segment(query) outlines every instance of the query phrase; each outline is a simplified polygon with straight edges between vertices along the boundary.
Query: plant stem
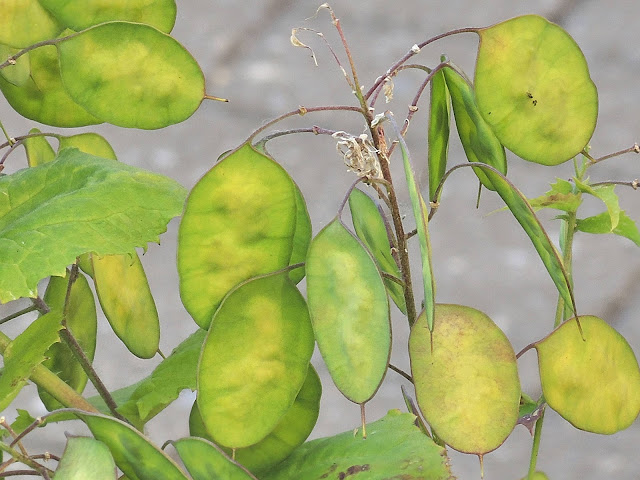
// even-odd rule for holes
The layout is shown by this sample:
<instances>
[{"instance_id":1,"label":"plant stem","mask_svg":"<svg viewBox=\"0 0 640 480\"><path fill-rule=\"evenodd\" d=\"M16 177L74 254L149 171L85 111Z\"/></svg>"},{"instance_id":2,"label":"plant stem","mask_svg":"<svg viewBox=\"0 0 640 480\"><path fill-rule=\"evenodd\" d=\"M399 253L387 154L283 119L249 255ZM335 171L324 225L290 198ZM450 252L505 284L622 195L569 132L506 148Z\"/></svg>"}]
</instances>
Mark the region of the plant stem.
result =
<instances>
[{"instance_id":1,"label":"plant stem","mask_svg":"<svg viewBox=\"0 0 640 480\"><path fill-rule=\"evenodd\" d=\"M560 245L562 252L562 258L564 267L567 273L567 277L571 287L573 283L572 278L572 247L576 224L577 215L575 211L571 212L568 212L562 228ZM559 295L554 322L554 328L558 327L567 318L565 301Z\"/></svg>"},{"instance_id":2,"label":"plant stem","mask_svg":"<svg viewBox=\"0 0 640 480\"><path fill-rule=\"evenodd\" d=\"M32 305L12 314L8 315L8 316L1 319L0 320L0 325L1 325L11 320L30 312L37 310L37 307L34 305Z\"/></svg>"},{"instance_id":3,"label":"plant stem","mask_svg":"<svg viewBox=\"0 0 640 480\"><path fill-rule=\"evenodd\" d=\"M30 467L46 478L49 478L47 473L53 473L53 471L48 469L42 465L35 461L30 457L7 445L3 442L0 442L0 450L1 450L7 453L13 458L21 463Z\"/></svg>"},{"instance_id":4,"label":"plant stem","mask_svg":"<svg viewBox=\"0 0 640 480\"><path fill-rule=\"evenodd\" d=\"M527 477L527 480L533 480L533 476L536 470L537 458L539 450L541 435L542 428L544 416L544 409L536 422L536 423L532 448L529 469Z\"/></svg>"}]
</instances>

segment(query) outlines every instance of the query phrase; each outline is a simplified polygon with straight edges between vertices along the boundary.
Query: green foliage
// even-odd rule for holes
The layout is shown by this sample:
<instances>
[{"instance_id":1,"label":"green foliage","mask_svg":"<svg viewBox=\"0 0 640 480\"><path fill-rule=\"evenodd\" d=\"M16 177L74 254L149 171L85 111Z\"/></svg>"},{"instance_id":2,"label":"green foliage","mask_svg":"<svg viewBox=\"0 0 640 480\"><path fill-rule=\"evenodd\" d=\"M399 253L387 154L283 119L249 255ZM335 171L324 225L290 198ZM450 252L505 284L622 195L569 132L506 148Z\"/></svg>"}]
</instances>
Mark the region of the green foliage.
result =
<instances>
[{"instance_id":1,"label":"green foliage","mask_svg":"<svg viewBox=\"0 0 640 480\"><path fill-rule=\"evenodd\" d=\"M528 14L487 28L461 29L442 36L474 31L480 38L474 83L443 55L435 68L406 63L421 50L417 46L364 91L354 70L345 76L359 107L301 107L263 126L233 151L224 153L189 193L173 180L121 164L107 140L92 132L67 135L35 129L13 139L1 124L9 149L0 162L11 167L0 178L0 302L29 298L32 306L0 320L0 325L34 310L40 313L14 340L1 333L0 411L5 409L30 380L51 413L38 420L20 408L11 429L4 422L1 450L45 478L117 478L116 466L129 480L185 479L388 479L453 479L445 446L481 457L501 445L519 422L535 432L528 480L548 478L535 470L545 407L552 408L578 429L611 435L632 425L640 412L640 367L629 343L602 319L589 315L568 319L577 309L573 291L572 247L575 233L623 235L640 247L640 231L620 204L615 185L639 186L634 182L591 182L586 172L595 163L639 147L593 159L588 147L598 112L597 92L580 49L564 30L540 17ZM170 33L176 18L175 0L90 1L9 0L0 5L0 71L0 90L19 115L60 128L109 123L126 128L157 129L187 120L206 98L204 74L195 59ZM536 349L543 395L535 400L521 390L516 357L510 341L490 318L472 307L438 303L428 230L452 171L470 166L485 187L496 192L527 235L559 292L552 332L523 350ZM181 213L177 265L181 301L199 328L145 377L109 393L92 366L97 343L96 301L84 273L92 278L101 309L119 340L136 356L149 359L159 352L160 325L154 297L136 249L158 239L170 220ZM330 136L360 185L349 188L335 218L314 236L304 194L264 146L271 138L301 131ZM322 384L310 361L316 342L332 380L346 398L360 405L362 428L305 443L319 418ZM8 438L51 421L84 421L94 437L70 437L55 472ZM547 192L529 200L507 177L505 147L526 160L550 167L574 158L575 174L571 180L556 179ZM197 393L188 421L190 437L169 441L182 461L180 465L142 433L147 423L172 403L186 389ZM328 109L360 112L367 123L367 135L311 127L255 137L282 119ZM379 92L391 99L391 80L407 67L428 73L400 130L391 112L375 115ZM405 135L428 82L430 86L427 141L428 195L417 181ZM376 393L390 368L415 385L416 405L407 391L397 392L411 413L394 412L368 423L364 406ZM392 328L389 296L412 328L409 343L410 375L390 364ZM452 109L459 138L470 162L447 168ZM557 250L536 213L542 207L559 210L560 236ZM604 212L584 218L577 215L586 194L603 202ZM416 287L411 271L412 241L418 242L422 288ZM394 183L388 165L397 144L405 176ZM12 163L18 145L24 145L28 168L21 170ZM407 195L413 218L406 221L399 203ZM99 394L88 399L81 395L89 379ZM38 282L50 277L44 297L37 295ZM352 222L341 215L348 200Z\"/></svg>"}]
</instances>

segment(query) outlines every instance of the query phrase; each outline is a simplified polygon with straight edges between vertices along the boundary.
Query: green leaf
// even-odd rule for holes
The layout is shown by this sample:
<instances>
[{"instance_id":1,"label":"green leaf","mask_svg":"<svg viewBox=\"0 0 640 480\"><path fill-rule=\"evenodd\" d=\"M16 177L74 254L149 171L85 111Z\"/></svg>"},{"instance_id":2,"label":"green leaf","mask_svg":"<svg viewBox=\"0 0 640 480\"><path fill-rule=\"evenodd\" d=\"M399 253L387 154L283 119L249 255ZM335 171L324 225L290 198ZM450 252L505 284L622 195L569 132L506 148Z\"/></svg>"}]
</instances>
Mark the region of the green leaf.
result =
<instances>
[{"instance_id":1,"label":"green leaf","mask_svg":"<svg viewBox=\"0 0 640 480\"><path fill-rule=\"evenodd\" d=\"M299 446L304 442L313 429L318 417L322 387L318 375L310 363L306 379L290 409L286 413L275 428L261 441L248 447L235 449L235 459L241 464L256 474L263 472L271 468L286 458ZM206 431L196 403L194 403L189 419L190 435L206 438L212 440ZM231 454L231 449L221 447L227 454Z\"/></svg>"},{"instance_id":2,"label":"green leaf","mask_svg":"<svg viewBox=\"0 0 640 480\"><path fill-rule=\"evenodd\" d=\"M173 460L149 441L149 439L129 425L114 418L98 414L91 414L77 410L72 410L88 427L96 439L107 445L119 469L126 475L129 480L188 480L188 477L184 474Z\"/></svg>"},{"instance_id":3,"label":"green leaf","mask_svg":"<svg viewBox=\"0 0 640 480\"><path fill-rule=\"evenodd\" d=\"M442 70L450 93L458 134L468 160L473 163L478 162L487 164L492 166L505 175L507 171L506 155L503 146L489 125L481 115L477 105L473 89L466 79L462 77L460 73L452 68L447 67ZM491 190L496 190L483 170L473 168L474 172L485 187Z\"/></svg>"},{"instance_id":4,"label":"green leaf","mask_svg":"<svg viewBox=\"0 0 640 480\"><path fill-rule=\"evenodd\" d=\"M361 242L336 218L330 223L312 240L306 262L308 303L317 344L331 376L338 389L351 401L362 404L370 399L378 389L386 372L391 348L391 335L388 300L385 287L375 262Z\"/></svg>"},{"instance_id":5,"label":"green leaf","mask_svg":"<svg viewBox=\"0 0 640 480\"><path fill-rule=\"evenodd\" d=\"M103 443L92 438L84 437L69 437L66 446L55 473L55 480L76 480L81 479L104 480L114 480L117 478L116 471L116 466L112 456L107 446Z\"/></svg>"},{"instance_id":6,"label":"green leaf","mask_svg":"<svg viewBox=\"0 0 640 480\"><path fill-rule=\"evenodd\" d=\"M262 477L261 480L320 479L345 479L351 477L364 480L369 479L389 479L394 478L410 480L426 479L433 480L448 480L452 478L445 450L437 445L414 425L415 416L392 409L384 418L367 425L367 437L364 441L360 431L356 433L351 430L336 436L314 440L303 445L282 463Z\"/></svg>"},{"instance_id":7,"label":"green leaf","mask_svg":"<svg viewBox=\"0 0 640 480\"><path fill-rule=\"evenodd\" d=\"M9 103L18 113L27 118L44 124L62 127L77 127L101 123L102 121L89 113L69 96L62 83L56 48L50 45L37 48L29 53L30 69L31 73L30 78L19 86L14 85L0 76L0 89Z\"/></svg>"},{"instance_id":8,"label":"green leaf","mask_svg":"<svg viewBox=\"0 0 640 480\"><path fill-rule=\"evenodd\" d=\"M606 212L583 219L577 219L576 229L587 233L598 234L613 233L620 236L625 237L633 241L636 245L640 246L640 231L635 223L624 211L620 211L618 224L612 231L611 226L611 218L610 213Z\"/></svg>"},{"instance_id":9,"label":"green leaf","mask_svg":"<svg viewBox=\"0 0 640 480\"><path fill-rule=\"evenodd\" d=\"M8 66L0 70L0 75L8 82L18 87L27 82L30 76L30 71L29 52L19 57L14 64ZM6 45L0 44L0 58L3 62L8 58L21 50Z\"/></svg>"},{"instance_id":10,"label":"green leaf","mask_svg":"<svg viewBox=\"0 0 640 480\"><path fill-rule=\"evenodd\" d=\"M193 480L249 480L256 478L250 474L238 463L233 460L228 456L216 445L202 438L190 437L171 442L176 449L182 461L187 469Z\"/></svg>"},{"instance_id":11,"label":"green leaf","mask_svg":"<svg viewBox=\"0 0 640 480\"><path fill-rule=\"evenodd\" d=\"M307 208L306 203L298 186L294 184L295 197L296 201L296 220L291 257L289 263L291 265L304 262L306 258L308 249L312 236L312 227L311 222ZM292 270L289 274L290 279L296 284L300 282L305 275L305 267Z\"/></svg>"},{"instance_id":12,"label":"green leaf","mask_svg":"<svg viewBox=\"0 0 640 480\"><path fill-rule=\"evenodd\" d=\"M602 200L606 207L610 218L610 232L617 228L620 217L621 210L619 204L619 199L617 195L614 191L616 185L601 185L593 187L586 182L582 182L578 179L574 179L576 186L579 190Z\"/></svg>"},{"instance_id":13,"label":"green leaf","mask_svg":"<svg viewBox=\"0 0 640 480\"><path fill-rule=\"evenodd\" d=\"M63 28L41 5L38 0L3 0L1 5L2 15L0 15L0 43L19 48L23 48L35 43L55 37Z\"/></svg>"},{"instance_id":14,"label":"green leaf","mask_svg":"<svg viewBox=\"0 0 640 480\"><path fill-rule=\"evenodd\" d=\"M180 293L184 306L200 327L207 329L214 313L225 295L237 284L254 276L271 272L286 267L291 259L296 229L297 207L295 185L285 170L268 156L258 152L250 144L244 144L213 167L193 188L187 201L178 236L178 271L180 278Z\"/></svg>"},{"instance_id":15,"label":"green leaf","mask_svg":"<svg viewBox=\"0 0 640 480\"><path fill-rule=\"evenodd\" d=\"M32 417L28 411L23 409L16 408L17 416L15 420L11 423L11 427L15 433L19 434L23 432L26 428L32 425L36 420L34 417ZM42 423L41 426L45 426Z\"/></svg>"},{"instance_id":16,"label":"green leaf","mask_svg":"<svg viewBox=\"0 0 640 480\"><path fill-rule=\"evenodd\" d=\"M437 304L433 339L427 330L426 317L422 314L412 328L409 342L412 376L414 380L418 404L425 418L439 438L458 451L482 455L499 447L515 427L518 417L521 393L515 354L506 336L488 316L475 309L458 305Z\"/></svg>"},{"instance_id":17,"label":"green leaf","mask_svg":"<svg viewBox=\"0 0 640 480\"><path fill-rule=\"evenodd\" d=\"M117 21L104 23L67 37L57 43L62 81L69 95L95 117L118 126L145 129L156 129L184 121L192 115L199 106L204 97L205 80L201 69L189 52L170 36L149 25Z\"/></svg>"},{"instance_id":18,"label":"green leaf","mask_svg":"<svg viewBox=\"0 0 640 480\"><path fill-rule=\"evenodd\" d=\"M148 24L153 26L169 34L174 25L176 16L176 9L175 0L111 0L107 2L103 0L84 0L80 2L72 0L39 0L40 4L45 8L62 24L76 31L83 30L91 26L110 21L118 20Z\"/></svg>"},{"instance_id":19,"label":"green leaf","mask_svg":"<svg viewBox=\"0 0 640 480\"><path fill-rule=\"evenodd\" d=\"M118 399L118 412L124 416L136 427L140 429L150 420L178 397L181 391L188 389L192 391L196 389L196 372L203 341L207 332L199 329L180 344L153 371L149 376L131 386L119 390L113 393Z\"/></svg>"},{"instance_id":20,"label":"green leaf","mask_svg":"<svg viewBox=\"0 0 640 480\"><path fill-rule=\"evenodd\" d=\"M490 179L496 190L511 212L527 234L551 277L559 293L567 304L575 310L575 305L572 289L560 255L552 243L530 204L522 193L504 176L499 172L486 165L481 165L477 168L483 168L486 176Z\"/></svg>"},{"instance_id":21,"label":"green leaf","mask_svg":"<svg viewBox=\"0 0 640 480\"><path fill-rule=\"evenodd\" d=\"M68 136L59 136L59 143L58 152L65 148L76 148L83 152L99 157L107 159L117 160L116 154L111 146L105 138L93 132L89 132Z\"/></svg>"},{"instance_id":22,"label":"green leaf","mask_svg":"<svg viewBox=\"0 0 640 480\"><path fill-rule=\"evenodd\" d=\"M0 303L27 296L35 297L38 280L51 275L63 276L66 266L74 262L77 256L87 252L95 252L100 255L133 253L136 247L144 247L150 241L158 241L158 235L165 231L169 220L180 213L185 197L185 189L171 179L115 162L108 162L76 150L66 149L59 154L57 160L37 167L23 170L0 178L0 250L4 252L0 262Z\"/></svg>"},{"instance_id":23,"label":"green leaf","mask_svg":"<svg viewBox=\"0 0 640 480\"><path fill-rule=\"evenodd\" d=\"M551 189L543 195L532 199L528 200L531 206L534 210L545 208L551 208L568 212L575 212L581 204L582 200L580 193L574 193L572 184L564 179L557 178L555 183L551 184Z\"/></svg>"},{"instance_id":24,"label":"green leaf","mask_svg":"<svg viewBox=\"0 0 640 480\"><path fill-rule=\"evenodd\" d=\"M54 160L56 154L49 142L45 136L37 136L25 139L23 144L25 148L27 156L27 160L30 167L34 167ZM29 134L37 134L41 133L39 129L34 128L29 131Z\"/></svg>"},{"instance_id":25,"label":"green leaf","mask_svg":"<svg viewBox=\"0 0 640 480\"><path fill-rule=\"evenodd\" d=\"M414 217L416 224L416 229L419 241L421 255L422 275L424 294L424 305L429 331L433 330L435 302L435 293L436 287L433 275L430 239L428 225L428 215L427 208L421 194L413 173L411 161L406 143L394 121L392 122L398 136L400 148L402 153L405 176L411 202Z\"/></svg>"},{"instance_id":26,"label":"green leaf","mask_svg":"<svg viewBox=\"0 0 640 480\"><path fill-rule=\"evenodd\" d=\"M401 273L391 253L391 247L384 219L375 203L368 195L357 189L353 189L349 197L349 206L356 234L368 249L382 271L397 278L401 278ZM403 287L392 279L384 278L385 285L390 296L402 312L406 315L406 306Z\"/></svg>"},{"instance_id":27,"label":"green leaf","mask_svg":"<svg viewBox=\"0 0 640 480\"><path fill-rule=\"evenodd\" d=\"M306 378L309 362L314 349L313 333L305 300L286 273L249 279L230 292L214 315L200 358L197 375L198 396L197 403L206 430L215 442L228 447L239 448L255 444L268 435L277 425L292 405Z\"/></svg>"},{"instance_id":28,"label":"green leaf","mask_svg":"<svg viewBox=\"0 0 640 480\"><path fill-rule=\"evenodd\" d=\"M97 319L96 308L93 294L85 277L80 272L71 289L67 309L67 326L82 349L89 361L93 361L96 347L97 327ZM48 358L42 363L45 366L79 393L83 391L89 378L73 353L65 343L54 343L44 355ZM62 312L64 308L68 285L69 274L65 277L51 277L44 296L45 303L54 311L58 312L58 321L62 322ZM64 407L59 402L40 387L38 391L40 398L49 411Z\"/></svg>"},{"instance_id":29,"label":"green leaf","mask_svg":"<svg viewBox=\"0 0 640 480\"><path fill-rule=\"evenodd\" d=\"M573 320L565 322L544 339L536 343L542 389L548 405L577 428L595 433L612 434L628 427L633 423L640 412L640 369L632 348L623 337L603 320L594 316L579 316L583 339Z\"/></svg>"},{"instance_id":30,"label":"green leaf","mask_svg":"<svg viewBox=\"0 0 640 480\"><path fill-rule=\"evenodd\" d=\"M113 330L128 349L132 353L140 358L153 358L159 348L160 331L159 318L154 299L150 289L144 269L136 252L125 255L109 255L99 256L91 253L92 273L96 290L102 309Z\"/></svg>"},{"instance_id":31,"label":"green leaf","mask_svg":"<svg viewBox=\"0 0 640 480\"><path fill-rule=\"evenodd\" d=\"M430 82L430 105L428 135L428 159L429 181L429 199L435 201L435 192L443 177L446 170L449 144L451 99L445 79L443 71L439 71L432 78Z\"/></svg>"},{"instance_id":32,"label":"green leaf","mask_svg":"<svg viewBox=\"0 0 640 480\"><path fill-rule=\"evenodd\" d=\"M597 90L590 76L585 58L575 41L560 27L537 15L524 15L477 31L480 38L475 74L475 86L477 103L481 114L503 144L517 155L526 160L546 165L555 165L570 159L582 151L591 137L595 128L598 110Z\"/></svg>"},{"instance_id":33,"label":"green leaf","mask_svg":"<svg viewBox=\"0 0 640 480\"><path fill-rule=\"evenodd\" d=\"M59 341L58 332L61 327L59 322L60 312L53 311L40 317L32 323L8 345L4 353L4 369L0 379L0 412L7 408L11 402L17 395L28 380L35 367L39 365L46 359L45 353L50 346Z\"/></svg>"}]
</instances>

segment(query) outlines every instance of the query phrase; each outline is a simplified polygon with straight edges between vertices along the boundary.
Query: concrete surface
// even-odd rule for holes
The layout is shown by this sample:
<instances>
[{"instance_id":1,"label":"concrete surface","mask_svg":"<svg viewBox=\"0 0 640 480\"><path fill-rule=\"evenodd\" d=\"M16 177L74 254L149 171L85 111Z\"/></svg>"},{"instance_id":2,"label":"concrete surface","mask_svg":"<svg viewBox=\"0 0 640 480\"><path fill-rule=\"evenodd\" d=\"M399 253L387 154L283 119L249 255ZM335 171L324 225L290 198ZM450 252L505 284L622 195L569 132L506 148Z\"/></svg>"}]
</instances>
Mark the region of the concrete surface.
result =
<instances>
[{"instance_id":1,"label":"concrete surface","mask_svg":"<svg viewBox=\"0 0 640 480\"><path fill-rule=\"evenodd\" d=\"M324 43L311 33L299 37L314 48L320 67L315 67L306 50L293 48L288 41L293 26L304 26L322 31L342 58L341 47L325 11L312 20L318 1L266 0L251 2L194 0L179 3L179 17L173 33L198 59L207 77L207 93L230 98L230 104L207 102L184 124L151 132L100 126L92 129L106 136L122 161L171 176L189 188L209 169L219 154L238 145L256 128L273 117L302 105L356 104ZM562 0L473 2L469 0L337 1L332 3L350 42L359 74L366 88L412 45L447 30L469 26L486 26L522 13L542 14L566 27L584 51L599 90L600 116L592 144L596 156L631 146L640 136L637 106L640 102L640 31L635 24L640 15L640 3L629 0L596 1ZM556 293L552 283L524 233L509 214L486 215L502 205L494 196L485 193L479 211L475 210L476 181L470 171L462 171L449 183L431 228L439 301L469 304L489 314L509 336L516 351L547 334L553 322ZM575 246L575 291L580 312L602 316L625 336L638 356L640 352L640 250L626 239L578 234ZM602 436L579 431L549 410L544 427L538 467L554 479L640 479L640 422L613 436ZM300 135L271 141L269 150L289 171L305 194L316 232L334 216L344 192L353 179L340 161L331 138ZM152 246L143 259L162 321L161 348L167 353L196 328L179 301L175 258L177 220L173 220L160 246ZM96 362L106 384L113 389L132 383L147 374L158 361L141 361L127 354L103 321ZM318 355L313 359L323 378L324 392L319 422L311 437L330 435L359 425L359 408L341 397L331 382ZM485 457L485 479L518 479L526 473L532 439L525 429L518 426L502 448ZM541 194L555 177L570 177L570 163L551 169L512 158L509 176L529 197ZM416 60L433 67L443 52L472 75L477 42L474 34L448 38L424 50ZM149 424L148 433L160 443L187 434L186 418L194 395L184 393L175 404ZM378 419L390 408L404 408L400 393L401 377L390 371L377 395L367 408L368 419ZM364 124L355 115L312 114L281 123L280 128L317 125L361 133ZM594 180L630 180L640 177L639 157L629 155L604 162L590 172ZM389 107L402 119L422 77L410 71L395 80L395 100ZM60 451L64 444L61 431L82 431L78 425L68 424L32 434L33 448ZM425 158L426 98L413 122L408 139L416 162ZM540 391L535 354L531 351L520 362L523 389L536 397ZM394 363L408 370L405 351L408 332L400 316L394 316ZM477 458L451 452L453 471L461 479L480 478ZM24 133L35 124L23 120L0 99L0 117L13 136ZM623 207L632 218L640 220L640 192L618 188ZM11 417L16 406L38 414L43 408L29 401L32 390L20 395L5 415ZM450 163L467 161L455 140L450 152ZM559 230L551 213L541 213L552 236ZM2 328L11 336L24 327L27 319ZM0 306L0 314L20 309L23 303ZM425 182L425 165L416 165L421 180ZM601 210L595 201L587 206L591 214ZM395 179L401 174L395 161Z\"/></svg>"}]
</instances>

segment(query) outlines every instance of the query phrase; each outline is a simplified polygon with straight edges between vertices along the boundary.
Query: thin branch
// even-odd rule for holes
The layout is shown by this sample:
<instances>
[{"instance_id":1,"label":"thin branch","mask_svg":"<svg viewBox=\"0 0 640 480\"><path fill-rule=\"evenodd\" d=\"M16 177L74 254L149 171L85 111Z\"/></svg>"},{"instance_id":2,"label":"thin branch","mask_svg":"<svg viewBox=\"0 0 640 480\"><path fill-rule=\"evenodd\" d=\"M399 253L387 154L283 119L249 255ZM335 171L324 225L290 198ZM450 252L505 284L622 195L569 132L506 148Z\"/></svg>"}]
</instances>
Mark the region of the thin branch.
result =
<instances>
[{"instance_id":1,"label":"thin branch","mask_svg":"<svg viewBox=\"0 0 640 480\"><path fill-rule=\"evenodd\" d=\"M265 136L261 138L261 139L254 143L255 146L264 148L267 142L271 140L279 137L293 134L306 133L312 133L316 135L332 135L338 131L333 130L325 129L315 125L314 126L277 131L271 134Z\"/></svg>"},{"instance_id":2,"label":"thin branch","mask_svg":"<svg viewBox=\"0 0 640 480\"><path fill-rule=\"evenodd\" d=\"M443 33L431 38L419 44L412 46L410 50L386 71L385 75L378 77L371 88L367 92L364 96L367 100L371 95L377 89L386 78L394 74L400 66L401 66L408 60L420 52L420 50L429 44L446 37L457 34L464 33L477 33L479 29L477 28L462 28Z\"/></svg>"},{"instance_id":3,"label":"thin branch","mask_svg":"<svg viewBox=\"0 0 640 480\"><path fill-rule=\"evenodd\" d=\"M29 455L24 446L20 441L20 439L9 423L7 422L5 417L3 415L0 419L0 424L14 439L10 445L12 447L17 443L19 449L25 456Z\"/></svg>"},{"instance_id":4,"label":"thin branch","mask_svg":"<svg viewBox=\"0 0 640 480\"><path fill-rule=\"evenodd\" d=\"M385 77L384 81L391 79L399 73L400 71L410 69L419 69L427 72L427 74L431 72L430 68L423 65L415 64L410 64L408 65L403 65L397 69L391 76ZM377 88L372 96L371 95L369 103L372 108L377 101L379 95L382 90L382 86L384 82L382 82L379 88Z\"/></svg>"},{"instance_id":5,"label":"thin branch","mask_svg":"<svg viewBox=\"0 0 640 480\"><path fill-rule=\"evenodd\" d=\"M0 149L2 149L12 145L17 141L24 140L29 138L46 136L44 137L51 137L55 138L59 140L61 135L53 133L38 132L40 133L32 133L16 137L11 139L13 141L8 141L0 145Z\"/></svg>"},{"instance_id":6,"label":"thin branch","mask_svg":"<svg viewBox=\"0 0 640 480\"><path fill-rule=\"evenodd\" d=\"M11 56L4 62L0 64L0 69L13 65L15 65L17 59L29 52L39 47L51 45L55 45L73 36L78 35L75 32L74 34L64 37L42 41L29 46L23 49Z\"/></svg>"},{"instance_id":7,"label":"thin branch","mask_svg":"<svg viewBox=\"0 0 640 480\"><path fill-rule=\"evenodd\" d=\"M595 159L589 155L586 151L583 151L582 154L589 159L592 165L611 158L629 153L633 153L640 154L640 147L638 143L634 143L634 145L628 148L612 153L599 157Z\"/></svg>"},{"instance_id":8,"label":"thin branch","mask_svg":"<svg viewBox=\"0 0 640 480\"><path fill-rule=\"evenodd\" d=\"M620 181L607 181L597 182L589 185L593 186L617 185L628 186L637 191L640 186L640 182L638 179L634 179L634 180L630 182Z\"/></svg>"},{"instance_id":9,"label":"thin branch","mask_svg":"<svg viewBox=\"0 0 640 480\"><path fill-rule=\"evenodd\" d=\"M389 368L403 377L413 384L414 382L412 376L405 372L401 369L390 363L388 364Z\"/></svg>"},{"instance_id":10,"label":"thin branch","mask_svg":"<svg viewBox=\"0 0 640 480\"><path fill-rule=\"evenodd\" d=\"M0 325L1 325L11 320L33 311L37 310L37 307L34 305L32 305L12 314L8 315L8 316L1 319L0 320Z\"/></svg>"},{"instance_id":11,"label":"thin branch","mask_svg":"<svg viewBox=\"0 0 640 480\"><path fill-rule=\"evenodd\" d=\"M23 140L18 140L11 144L11 145L8 151L4 154L0 160L0 167L4 167L5 160L7 159L9 155L17 149L23 142Z\"/></svg>"},{"instance_id":12,"label":"thin branch","mask_svg":"<svg viewBox=\"0 0 640 480\"><path fill-rule=\"evenodd\" d=\"M362 108L353 106L331 106L309 107L299 106L301 107L281 115L271 120L256 130L249 136L245 142L251 142L258 134L274 125L275 124L287 118L297 115L303 116L304 115L311 112L328 111L350 111L362 113Z\"/></svg>"}]
</instances>

